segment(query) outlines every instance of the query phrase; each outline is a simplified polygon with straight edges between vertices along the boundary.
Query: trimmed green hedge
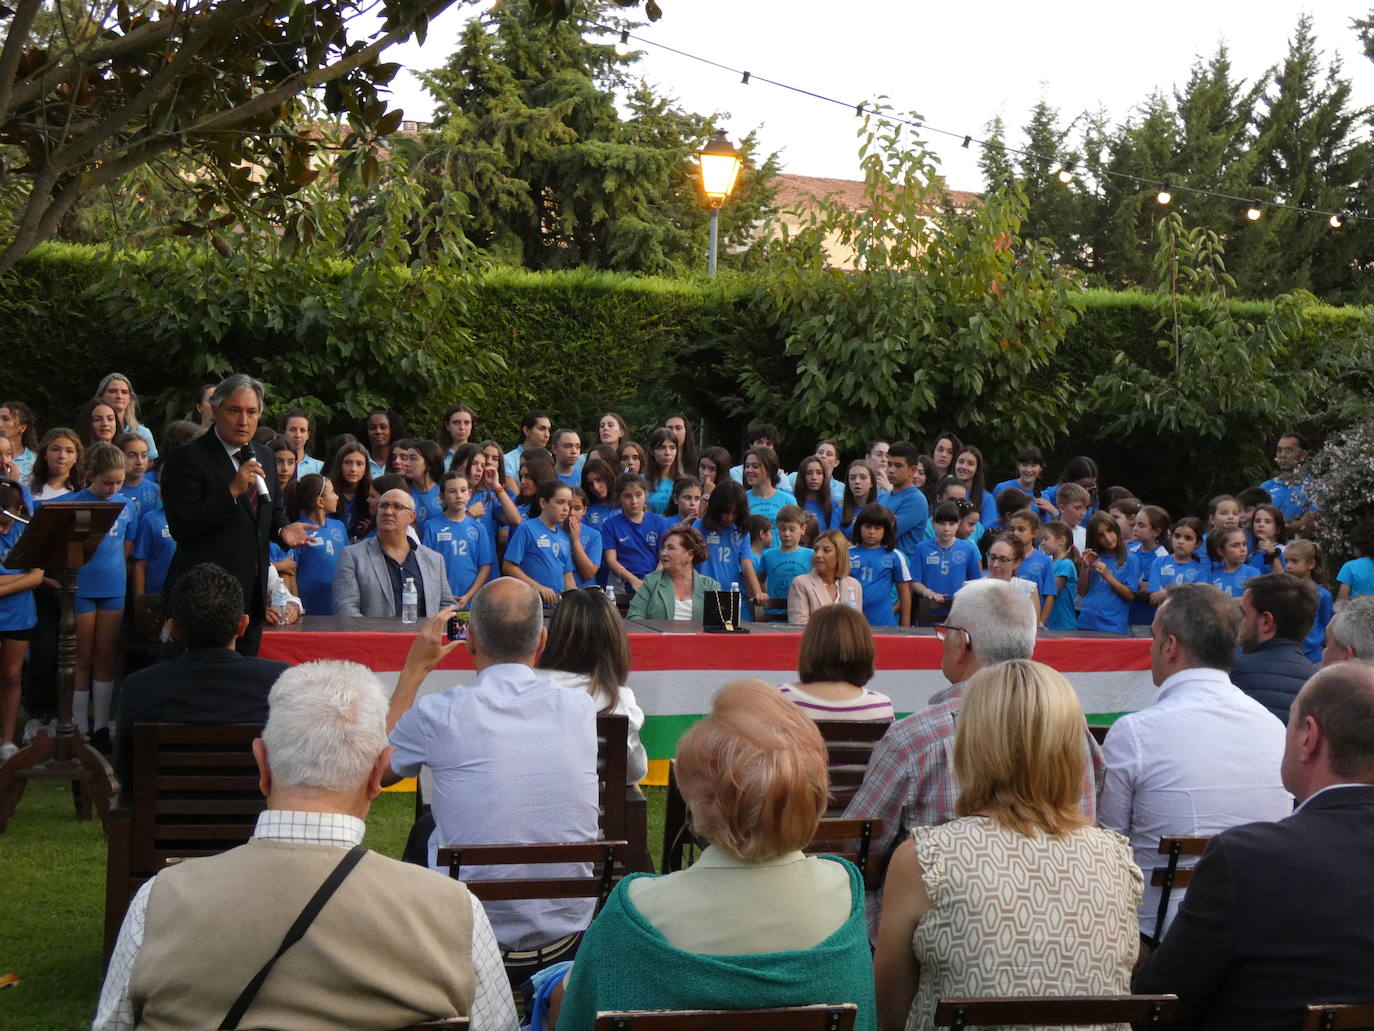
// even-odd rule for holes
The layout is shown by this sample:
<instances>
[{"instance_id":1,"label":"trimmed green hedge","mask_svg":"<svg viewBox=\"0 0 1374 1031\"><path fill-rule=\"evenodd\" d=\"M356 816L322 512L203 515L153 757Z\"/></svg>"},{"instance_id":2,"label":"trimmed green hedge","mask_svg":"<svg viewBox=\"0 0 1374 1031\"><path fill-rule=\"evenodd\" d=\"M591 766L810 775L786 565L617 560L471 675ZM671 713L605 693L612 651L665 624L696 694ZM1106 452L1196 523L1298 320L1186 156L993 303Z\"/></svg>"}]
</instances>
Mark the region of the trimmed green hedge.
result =
<instances>
[{"instance_id":1,"label":"trimmed green hedge","mask_svg":"<svg viewBox=\"0 0 1374 1031\"><path fill-rule=\"evenodd\" d=\"M394 344L380 339L375 321L360 329L356 347L347 330L350 306L376 301L318 296L333 274L343 285L348 266L311 274L314 294L292 281L282 291L300 312L225 288L210 297L206 285L225 282L191 261L183 268L126 266L116 287L105 250L49 244L33 254L0 282L0 352L6 356L4 394L30 403L42 427L69 421L105 372L118 369L131 377L144 400L145 419L156 427L189 411L195 386L230 368L253 372L270 384L269 407L302 402L326 415L321 435L355 429L358 406L384 399L404 413L418 436L435 434L440 410L457 399L467 401L478 411L478 434L512 441L524 410L547 409L556 425L590 431L603 410L618 410L641 435L678 407L705 421L708 437L735 452L747 417L720 404L739 387L724 371L739 354L766 361L780 350L761 313L750 309L741 279L669 280L577 271L544 274L499 267L474 284L454 284L465 312L408 353L393 354ZM1114 441L1099 432L1087 388L1119 350L1145 365L1167 368L1150 294L1089 290L1080 319L1059 351L1058 366L1082 401L1070 414L1066 439L1051 443L1049 479L1073 453L1093 454L1103 467L1103 485L1122 482L1167 505L1192 508L1207 493L1257 482L1271 443L1264 427L1225 453L1200 452L1193 441L1165 439ZM1296 368L1330 348L1365 339L1370 333L1369 309L1309 307L1306 336L1289 354ZM1332 397L1370 392L1362 368L1353 367L1346 382L1332 384ZM1236 301L1231 310L1242 321L1264 319L1271 307L1264 302ZM782 450L790 469L812 442L800 439ZM1013 455L989 455L990 475L1008 470ZM1326 431L1318 412L1311 429Z\"/></svg>"}]
</instances>

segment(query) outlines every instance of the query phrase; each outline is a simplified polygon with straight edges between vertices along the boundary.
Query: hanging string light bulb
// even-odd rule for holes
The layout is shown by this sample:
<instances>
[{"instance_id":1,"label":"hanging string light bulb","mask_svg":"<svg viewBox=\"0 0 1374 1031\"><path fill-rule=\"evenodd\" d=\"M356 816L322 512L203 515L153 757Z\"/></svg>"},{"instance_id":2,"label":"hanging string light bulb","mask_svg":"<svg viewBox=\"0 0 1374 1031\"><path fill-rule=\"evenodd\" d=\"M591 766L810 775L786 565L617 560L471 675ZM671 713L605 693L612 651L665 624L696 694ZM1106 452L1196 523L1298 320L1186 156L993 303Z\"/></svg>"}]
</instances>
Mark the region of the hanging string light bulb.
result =
<instances>
[{"instance_id":1,"label":"hanging string light bulb","mask_svg":"<svg viewBox=\"0 0 1374 1031\"><path fill-rule=\"evenodd\" d=\"M1166 206L1170 204L1173 198L1172 193L1172 184L1166 181L1156 195L1156 202L1162 206Z\"/></svg>"}]
</instances>

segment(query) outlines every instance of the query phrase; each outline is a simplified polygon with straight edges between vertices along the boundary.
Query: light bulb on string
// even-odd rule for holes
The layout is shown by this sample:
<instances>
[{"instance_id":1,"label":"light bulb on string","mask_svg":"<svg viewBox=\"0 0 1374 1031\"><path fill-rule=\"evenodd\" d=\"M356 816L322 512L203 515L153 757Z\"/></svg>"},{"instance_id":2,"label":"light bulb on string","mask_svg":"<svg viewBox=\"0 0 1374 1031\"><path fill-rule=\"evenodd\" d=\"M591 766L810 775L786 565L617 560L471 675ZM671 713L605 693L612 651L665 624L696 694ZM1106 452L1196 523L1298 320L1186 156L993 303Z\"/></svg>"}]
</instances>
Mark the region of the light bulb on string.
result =
<instances>
[{"instance_id":1,"label":"light bulb on string","mask_svg":"<svg viewBox=\"0 0 1374 1031\"><path fill-rule=\"evenodd\" d=\"M1074 166L1072 162L1068 162L1058 170L1057 175L1058 182L1066 186L1073 182L1074 174Z\"/></svg>"},{"instance_id":2,"label":"light bulb on string","mask_svg":"<svg viewBox=\"0 0 1374 1031\"><path fill-rule=\"evenodd\" d=\"M1257 201L1251 201L1245 212L1245 217L1252 222L1256 222L1262 217L1263 211L1261 204Z\"/></svg>"},{"instance_id":3,"label":"light bulb on string","mask_svg":"<svg viewBox=\"0 0 1374 1031\"><path fill-rule=\"evenodd\" d=\"M622 30L619 39L614 46L615 53L620 57L626 57L631 53L631 49L628 30Z\"/></svg>"},{"instance_id":4,"label":"light bulb on string","mask_svg":"<svg viewBox=\"0 0 1374 1031\"><path fill-rule=\"evenodd\" d=\"M1171 189L1171 183L1165 182L1157 193L1156 198L1157 203L1163 206L1169 205L1173 199Z\"/></svg>"},{"instance_id":5,"label":"light bulb on string","mask_svg":"<svg viewBox=\"0 0 1374 1031\"><path fill-rule=\"evenodd\" d=\"M1332 229L1341 229L1344 223L1344 219L1341 213L1332 213L1328 221Z\"/></svg>"}]
</instances>

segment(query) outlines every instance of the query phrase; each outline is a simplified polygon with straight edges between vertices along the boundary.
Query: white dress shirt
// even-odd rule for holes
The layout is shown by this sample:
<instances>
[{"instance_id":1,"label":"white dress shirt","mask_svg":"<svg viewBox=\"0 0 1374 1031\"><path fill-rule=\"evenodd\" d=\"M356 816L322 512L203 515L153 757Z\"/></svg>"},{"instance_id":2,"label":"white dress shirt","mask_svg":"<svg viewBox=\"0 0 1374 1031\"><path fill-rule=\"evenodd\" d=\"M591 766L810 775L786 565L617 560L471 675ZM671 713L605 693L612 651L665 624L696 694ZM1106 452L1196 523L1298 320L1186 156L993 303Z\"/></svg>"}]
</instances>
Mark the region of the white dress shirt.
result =
<instances>
[{"instance_id":1,"label":"white dress shirt","mask_svg":"<svg viewBox=\"0 0 1374 1031\"><path fill-rule=\"evenodd\" d=\"M472 961L475 984L469 1023L471 1031L514 1031L518 1026L510 988L493 931L479 900L470 895L472 910ZM128 991L135 960L143 941L148 897L156 878L144 883L131 901L107 970L92 1031L132 1031L136 1024ZM365 829L363 821L345 814L268 810L259 815L253 837L295 844L325 844L348 850L362 842Z\"/></svg>"},{"instance_id":2,"label":"white dress shirt","mask_svg":"<svg viewBox=\"0 0 1374 1031\"><path fill-rule=\"evenodd\" d=\"M496 664L481 671L473 684L422 697L401 718L389 737L394 749L390 767L400 777L416 776L424 764L433 774L432 810L436 825L429 842L429 863L437 869L436 854L440 845L545 843L595 841L599 836L595 717L597 706L589 693L565 689L526 664ZM592 918L593 898L491 902L485 907L502 949L528 950L584 930ZM462 871L462 880L589 875L589 863L536 867L476 867Z\"/></svg>"},{"instance_id":3,"label":"white dress shirt","mask_svg":"<svg viewBox=\"0 0 1374 1031\"><path fill-rule=\"evenodd\" d=\"M628 721L627 736L627 784L637 784L643 780L648 770L647 752L640 739L640 733L645 721L645 714L638 704L632 689L623 685L619 689L619 698L617 704L609 710L608 715L625 715ZM610 700L604 691L590 692L590 676L553 669L540 669L539 672L561 686L589 693L599 714L606 710Z\"/></svg>"},{"instance_id":4,"label":"white dress shirt","mask_svg":"<svg viewBox=\"0 0 1374 1031\"><path fill-rule=\"evenodd\" d=\"M1099 825L1128 837L1145 878L1145 893L1140 912L1142 932L1161 936L1167 925L1156 930L1160 889L1150 886L1151 871L1168 863L1158 852L1159 838L1172 835L1212 835L1243 823L1280 820L1293 812L1293 799L1282 785L1280 768L1285 746L1285 728L1265 708L1235 687L1222 669L1196 668L1175 673L1162 684L1153 705L1121 718L1110 729L1102 749L1107 771L1098 806ZM1170 895L1170 919L1184 891L1175 888Z\"/></svg>"}]
</instances>

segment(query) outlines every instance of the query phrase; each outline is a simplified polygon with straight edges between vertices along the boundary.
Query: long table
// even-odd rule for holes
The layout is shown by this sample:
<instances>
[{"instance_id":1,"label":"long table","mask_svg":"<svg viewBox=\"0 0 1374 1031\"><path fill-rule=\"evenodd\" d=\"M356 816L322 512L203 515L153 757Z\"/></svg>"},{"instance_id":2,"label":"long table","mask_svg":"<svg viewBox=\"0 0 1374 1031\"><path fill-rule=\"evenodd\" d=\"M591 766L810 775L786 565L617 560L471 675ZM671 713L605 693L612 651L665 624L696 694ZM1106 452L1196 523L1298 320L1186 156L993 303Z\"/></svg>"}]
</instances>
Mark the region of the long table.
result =
<instances>
[{"instance_id":1,"label":"long table","mask_svg":"<svg viewBox=\"0 0 1374 1031\"><path fill-rule=\"evenodd\" d=\"M706 634L695 624L669 621L627 620L632 659L629 685L647 717L641 737L652 762L649 783L661 782L666 761L674 756L678 737L708 710L713 692L730 680L753 676L776 684L795 680L801 628L784 624L749 624L750 634ZM1154 697L1147 638L1049 632L1038 639L1034 657L1062 672L1074 686L1089 717L1139 710ZM394 685L417 627L391 619L307 617L290 627L265 630L260 655L293 664L316 659L343 659L363 663L389 685ZM894 629L875 632L877 672L869 687L890 697L899 715L923 709L932 694L947 686L940 669L942 646L929 629ZM472 682L475 675L467 649L459 648L421 686L421 695Z\"/></svg>"}]
</instances>

